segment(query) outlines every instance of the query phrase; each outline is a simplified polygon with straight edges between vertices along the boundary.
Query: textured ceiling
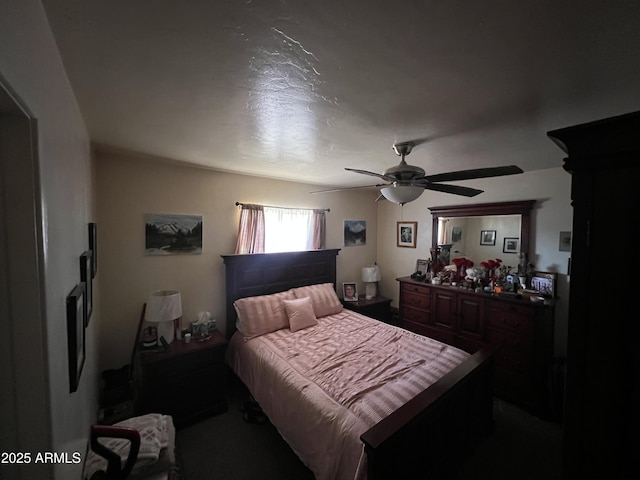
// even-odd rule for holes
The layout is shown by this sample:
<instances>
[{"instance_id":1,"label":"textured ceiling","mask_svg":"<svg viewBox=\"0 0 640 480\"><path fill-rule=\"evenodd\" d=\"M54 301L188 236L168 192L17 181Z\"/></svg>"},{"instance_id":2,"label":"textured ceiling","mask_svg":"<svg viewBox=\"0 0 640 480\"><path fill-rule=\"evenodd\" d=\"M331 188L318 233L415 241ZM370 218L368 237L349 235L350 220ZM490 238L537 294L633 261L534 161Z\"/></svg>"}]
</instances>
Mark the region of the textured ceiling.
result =
<instances>
[{"instance_id":1,"label":"textured ceiling","mask_svg":"<svg viewBox=\"0 0 640 480\"><path fill-rule=\"evenodd\" d=\"M42 0L91 139L97 144L224 170L333 186L359 186L374 183L371 177L344 171L344 166L381 172L399 161L392 149L393 142L417 140L419 144L406 160L432 174L469 168L516 164L526 171L561 166L562 154L545 135L548 130L637 110L640 104L640 2L617 0L440 1L280 0Z\"/></svg>"}]
</instances>

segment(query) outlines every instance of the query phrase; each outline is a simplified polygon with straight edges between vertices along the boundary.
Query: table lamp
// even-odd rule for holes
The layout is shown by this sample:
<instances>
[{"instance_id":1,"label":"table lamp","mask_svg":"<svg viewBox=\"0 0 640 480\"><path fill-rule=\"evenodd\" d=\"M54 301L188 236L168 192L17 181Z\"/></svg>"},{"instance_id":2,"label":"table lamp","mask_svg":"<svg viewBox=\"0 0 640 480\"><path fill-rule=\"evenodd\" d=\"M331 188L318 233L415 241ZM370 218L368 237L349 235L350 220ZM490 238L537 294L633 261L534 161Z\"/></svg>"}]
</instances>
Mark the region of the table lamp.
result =
<instances>
[{"instance_id":1,"label":"table lamp","mask_svg":"<svg viewBox=\"0 0 640 480\"><path fill-rule=\"evenodd\" d=\"M362 267L362 281L366 283L365 294L365 298L368 300L374 298L377 294L377 282L381 279L379 267L377 265Z\"/></svg>"},{"instance_id":2,"label":"table lamp","mask_svg":"<svg viewBox=\"0 0 640 480\"><path fill-rule=\"evenodd\" d=\"M174 322L182 317L181 298L180 292L176 290L159 290L151 293L145 311L145 321L152 322L158 324L157 330L158 340L163 337L168 344L174 340L175 336L175 327Z\"/></svg>"}]
</instances>

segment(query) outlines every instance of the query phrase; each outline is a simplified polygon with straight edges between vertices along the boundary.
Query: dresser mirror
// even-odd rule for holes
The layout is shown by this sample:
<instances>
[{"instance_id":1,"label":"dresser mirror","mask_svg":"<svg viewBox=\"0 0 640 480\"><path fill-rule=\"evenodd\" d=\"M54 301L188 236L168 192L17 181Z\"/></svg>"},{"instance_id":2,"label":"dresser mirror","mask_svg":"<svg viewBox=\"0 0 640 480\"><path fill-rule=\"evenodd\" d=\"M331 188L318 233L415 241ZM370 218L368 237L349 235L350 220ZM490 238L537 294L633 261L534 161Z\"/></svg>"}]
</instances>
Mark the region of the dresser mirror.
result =
<instances>
[{"instance_id":1,"label":"dresser mirror","mask_svg":"<svg viewBox=\"0 0 640 480\"><path fill-rule=\"evenodd\" d=\"M529 258L530 216L535 200L436 207L429 208L433 217L432 234L432 248L439 248L440 259L447 265L455 258L466 257L477 265L484 261L498 258L502 259L505 266L516 266L518 262L518 254L523 251Z\"/></svg>"}]
</instances>

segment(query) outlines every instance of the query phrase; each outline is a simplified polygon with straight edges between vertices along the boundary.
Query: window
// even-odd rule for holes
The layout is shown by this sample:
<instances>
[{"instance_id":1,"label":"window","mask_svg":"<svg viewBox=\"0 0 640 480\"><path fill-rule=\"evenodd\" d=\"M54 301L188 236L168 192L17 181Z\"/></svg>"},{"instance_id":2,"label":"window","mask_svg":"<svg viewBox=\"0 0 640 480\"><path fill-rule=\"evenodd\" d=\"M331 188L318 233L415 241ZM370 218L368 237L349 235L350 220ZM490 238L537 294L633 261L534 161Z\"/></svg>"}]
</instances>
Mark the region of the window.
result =
<instances>
[{"instance_id":1,"label":"window","mask_svg":"<svg viewBox=\"0 0 640 480\"><path fill-rule=\"evenodd\" d=\"M268 207L264 207L265 229L265 238L264 253L310 250L311 248L310 236L312 223L313 211L305 209L291 209Z\"/></svg>"},{"instance_id":2,"label":"window","mask_svg":"<svg viewBox=\"0 0 640 480\"><path fill-rule=\"evenodd\" d=\"M271 253L293 251L300 251L325 248L326 215L324 210L300 209L269 207L260 205L240 204L242 207L236 253Z\"/></svg>"}]
</instances>

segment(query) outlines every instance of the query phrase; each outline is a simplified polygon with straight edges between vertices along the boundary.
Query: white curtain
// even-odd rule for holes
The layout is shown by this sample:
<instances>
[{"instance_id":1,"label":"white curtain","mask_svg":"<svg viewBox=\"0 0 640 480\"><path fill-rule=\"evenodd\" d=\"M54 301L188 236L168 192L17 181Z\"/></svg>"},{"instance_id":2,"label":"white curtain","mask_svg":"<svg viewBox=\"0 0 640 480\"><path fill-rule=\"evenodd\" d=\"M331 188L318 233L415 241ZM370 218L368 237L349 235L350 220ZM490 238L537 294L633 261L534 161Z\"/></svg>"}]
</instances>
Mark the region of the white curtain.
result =
<instances>
[{"instance_id":1,"label":"white curtain","mask_svg":"<svg viewBox=\"0 0 640 480\"><path fill-rule=\"evenodd\" d=\"M264 207L265 225L265 253L296 251L300 251L309 249L309 240L312 223L312 210L302 209L291 209L268 207Z\"/></svg>"}]
</instances>

